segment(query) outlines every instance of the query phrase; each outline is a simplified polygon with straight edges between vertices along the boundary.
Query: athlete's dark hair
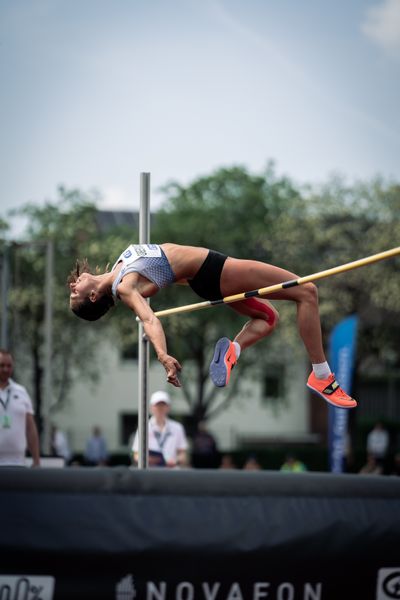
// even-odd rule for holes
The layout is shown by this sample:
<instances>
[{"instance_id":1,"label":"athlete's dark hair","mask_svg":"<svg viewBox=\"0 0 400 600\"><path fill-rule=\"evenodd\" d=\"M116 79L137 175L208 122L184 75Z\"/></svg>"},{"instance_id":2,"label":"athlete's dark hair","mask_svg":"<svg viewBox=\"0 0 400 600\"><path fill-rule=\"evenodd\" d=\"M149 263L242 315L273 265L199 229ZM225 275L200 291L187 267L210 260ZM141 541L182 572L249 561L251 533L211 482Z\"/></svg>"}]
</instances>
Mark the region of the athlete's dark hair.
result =
<instances>
[{"instance_id":1,"label":"athlete's dark hair","mask_svg":"<svg viewBox=\"0 0 400 600\"><path fill-rule=\"evenodd\" d=\"M93 302L87 297L81 304L72 308L74 314L83 319L90 321L94 321L100 318L114 305L114 301L112 297L106 294L105 294Z\"/></svg>"}]
</instances>

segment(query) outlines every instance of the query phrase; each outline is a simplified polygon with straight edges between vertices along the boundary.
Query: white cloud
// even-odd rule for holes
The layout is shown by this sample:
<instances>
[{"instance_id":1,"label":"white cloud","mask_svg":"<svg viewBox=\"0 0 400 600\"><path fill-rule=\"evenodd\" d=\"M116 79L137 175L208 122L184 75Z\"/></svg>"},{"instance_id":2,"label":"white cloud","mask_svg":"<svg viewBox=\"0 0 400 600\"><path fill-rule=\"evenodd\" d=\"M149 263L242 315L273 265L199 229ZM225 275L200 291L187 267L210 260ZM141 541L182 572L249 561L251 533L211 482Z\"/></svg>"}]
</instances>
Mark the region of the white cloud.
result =
<instances>
[{"instance_id":1,"label":"white cloud","mask_svg":"<svg viewBox=\"0 0 400 600\"><path fill-rule=\"evenodd\" d=\"M383 1L367 10L363 24L362 22L361 28L364 34L391 56L400 60L400 0L383 0Z\"/></svg>"}]
</instances>

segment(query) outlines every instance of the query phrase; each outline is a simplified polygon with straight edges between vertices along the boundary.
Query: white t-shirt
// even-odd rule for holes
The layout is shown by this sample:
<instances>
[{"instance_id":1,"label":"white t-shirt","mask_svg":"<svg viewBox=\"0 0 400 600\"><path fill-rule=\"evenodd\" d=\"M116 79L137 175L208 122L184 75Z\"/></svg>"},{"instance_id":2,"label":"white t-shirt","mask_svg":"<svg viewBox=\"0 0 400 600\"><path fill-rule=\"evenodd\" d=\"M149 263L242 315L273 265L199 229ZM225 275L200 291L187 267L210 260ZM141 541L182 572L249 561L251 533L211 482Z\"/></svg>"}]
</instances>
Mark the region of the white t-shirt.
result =
<instances>
[{"instance_id":1,"label":"white t-shirt","mask_svg":"<svg viewBox=\"0 0 400 600\"><path fill-rule=\"evenodd\" d=\"M383 458L386 454L388 449L389 443L389 437L388 432L384 429L375 429L370 432L367 437L367 448L368 452L372 454L378 458Z\"/></svg>"},{"instance_id":2,"label":"white t-shirt","mask_svg":"<svg viewBox=\"0 0 400 600\"><path fill-rule=\"evenodd\" d=\"M19 466L25 466L25 456L27 444L26 431L26 414L34 414L32 403L26 389L9 378L9 383L6 388L0 390L0 465Z\"/></svg>"},{"instance_id":3,"label":"white t-shirt","mask_svg":"<svg viewBox=\"0 0 400 600\"><path fill-rule=\"evenodd\" d=\"M157 425L154 417L149 418L148 442L149 450L162 453L164 457L165 461L177 461L177 456L179 451L188 449L188 443L183 426L178 422L167 418L165 427L161 430ZM132 448L133 452L138 452L139 445L138 432L136 432Z\"/></svg>"}]
</instances>

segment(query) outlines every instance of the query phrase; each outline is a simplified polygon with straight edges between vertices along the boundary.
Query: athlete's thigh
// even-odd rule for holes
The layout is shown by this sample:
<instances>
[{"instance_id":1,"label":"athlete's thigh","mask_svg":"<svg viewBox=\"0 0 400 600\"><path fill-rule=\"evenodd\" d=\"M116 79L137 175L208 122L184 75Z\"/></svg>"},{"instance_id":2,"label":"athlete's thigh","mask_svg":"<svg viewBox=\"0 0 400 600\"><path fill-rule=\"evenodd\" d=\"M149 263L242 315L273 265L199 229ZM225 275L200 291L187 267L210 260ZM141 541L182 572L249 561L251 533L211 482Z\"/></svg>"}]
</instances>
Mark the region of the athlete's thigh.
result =
<instances>
[{"instance_id":1,"label":"athlete's thigh","mask_svg":"<svg viewBox=\"0 0 400 600\"><path fill-rule=\"evenodd\" d=\"M242 292L258 289L262 287L266 287L294 279L298 279L298 275L285 269L259 261L228 258L225 262L220 281L221 292L224 297ZM272 299L289 299L296 300L299 295L298 287L286 289L275 293L268 297Z\"/></svg>"}]
</instances>

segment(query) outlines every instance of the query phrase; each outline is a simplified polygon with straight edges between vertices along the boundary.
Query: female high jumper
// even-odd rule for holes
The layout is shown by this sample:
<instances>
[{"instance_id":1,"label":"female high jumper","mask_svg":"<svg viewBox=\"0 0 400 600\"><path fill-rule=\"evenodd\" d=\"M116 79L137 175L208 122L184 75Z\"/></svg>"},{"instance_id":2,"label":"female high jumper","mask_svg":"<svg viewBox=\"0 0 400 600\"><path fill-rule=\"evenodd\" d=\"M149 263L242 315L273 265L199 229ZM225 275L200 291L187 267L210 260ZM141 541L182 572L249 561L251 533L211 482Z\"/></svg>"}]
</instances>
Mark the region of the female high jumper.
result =
<instances>
[{"instance_id":1,"label":"female high jumper","mask_svg":"<svg viewBox=\"0 0 400 600\"><path fill-rule=\"evenodd\" d=\"M176 387L180 387L179 374L181 367L177 359L168 354L166 338L162 325L145 299L155 295L160 289L175 283L188 284L198 296L206 300L216 300L246 291L250 291L298 278L295 274L278 267L258 261L233 258L207 248L164 243L160 245L154 244L130 245L119 257L110 271L99 274L91 273L87 261L78 262L68 279L70 291L70 307L77 316L90 321L98 320L119 300L130 308L143 323L144 330L167 374L167 381ZM288 300L296 303L298 329L312 365L312 370L306 385L329 403L339 408L352 408L357 406L357 402L342 390L331 372L323 350L317 289L311 282L300 286L283 289L268 296L273 300ZM210 376L215 386L222 387L228 384L232 369L238 360L241 352L273 332L278 322L278 312L266 298L247 298L228 305L234 310L249 319L232 341L224 337L217 341L210 369Z\"/></svg>"}]
</instances>

